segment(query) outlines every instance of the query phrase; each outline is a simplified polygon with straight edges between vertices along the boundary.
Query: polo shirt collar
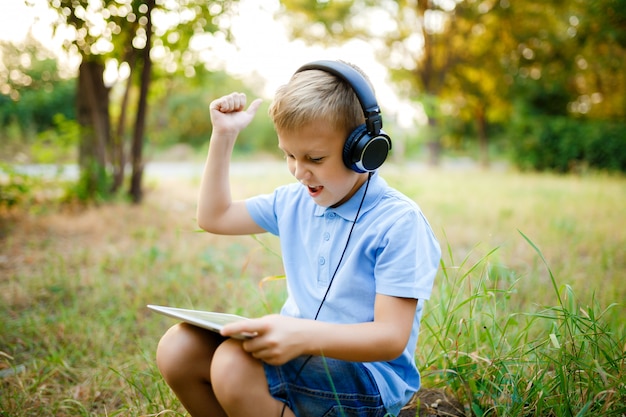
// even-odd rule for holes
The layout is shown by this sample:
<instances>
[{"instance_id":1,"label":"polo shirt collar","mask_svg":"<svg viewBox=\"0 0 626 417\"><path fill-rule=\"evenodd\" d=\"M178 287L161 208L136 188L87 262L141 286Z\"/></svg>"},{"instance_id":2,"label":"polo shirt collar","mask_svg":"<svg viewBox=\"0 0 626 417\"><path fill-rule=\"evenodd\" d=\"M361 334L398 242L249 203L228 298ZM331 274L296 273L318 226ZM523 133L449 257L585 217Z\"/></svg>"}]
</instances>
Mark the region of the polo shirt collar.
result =
<instances>
[{"instance_id":1,"label":"polo shirt collar","mask_svg":"<svg viewBox=\"0 0 626 417\"><path fill-rule=\"evenodd\" d=\"M363 195L367 187L367 192L359 216L369 210L376 205L377 201L382 197L383 193L387 186L386 180L379 176L378 171L374 171L369 180L369 187L366 181L349 200L338 207L334 208L328 207L316 206L314 214L321 217L327 213L333 212L347 220L353 221L360 206Z\"/></svg>"}]
</instances>

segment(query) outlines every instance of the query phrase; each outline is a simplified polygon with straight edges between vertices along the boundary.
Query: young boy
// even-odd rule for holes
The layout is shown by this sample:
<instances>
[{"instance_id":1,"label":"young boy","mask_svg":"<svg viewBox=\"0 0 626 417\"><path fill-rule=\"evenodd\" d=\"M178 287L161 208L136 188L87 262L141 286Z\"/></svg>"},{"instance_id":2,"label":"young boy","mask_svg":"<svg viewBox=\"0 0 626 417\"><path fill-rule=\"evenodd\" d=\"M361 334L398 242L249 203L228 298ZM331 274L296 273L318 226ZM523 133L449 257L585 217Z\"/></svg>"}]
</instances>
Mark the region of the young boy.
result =
<instances>
[{"instance_id":1,"label":"young boy","mask_svg":"<svg viewBox=\"0 0 626 417\"><path fill-rule=\"evenodd\" d=\"M321 61L302 67L278 92L269 110L289 169L298 182L277 188L272 194L253 197L243 201L233 201L230 194L229 162L237 134L251 122L261 102L255 99L246 109L246 96L237 92L211 102L210 111L213 129L199 196L198 223L207 232L229 235L269 233L279 235L289 295L280 313L225 326L221 335L186 324L175 325L162 337L157 350L157 363L163 377L192 416L311 416L375 416L396 415L421 385L414 357L423 303L430 295L441 252L433 232L416 203L387 185L376 170L386 156L392 142L381 129L382 121L368 79L354 66L338 61ZM228 337L242 333L255 335L244 341Z\"/></svg>"}]
</instances>

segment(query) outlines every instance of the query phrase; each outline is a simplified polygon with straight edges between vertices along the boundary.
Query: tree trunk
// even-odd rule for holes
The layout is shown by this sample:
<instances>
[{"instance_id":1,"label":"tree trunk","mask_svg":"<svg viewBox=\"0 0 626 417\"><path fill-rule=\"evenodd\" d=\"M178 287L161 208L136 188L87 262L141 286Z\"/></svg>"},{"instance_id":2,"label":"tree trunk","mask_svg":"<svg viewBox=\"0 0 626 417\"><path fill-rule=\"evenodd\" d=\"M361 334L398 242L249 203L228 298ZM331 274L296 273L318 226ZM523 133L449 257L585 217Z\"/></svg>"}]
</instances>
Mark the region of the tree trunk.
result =
<instances>
[{"instance_id":1,"label":"tree trunk","mask_svg":"<svg viewBox=\"0 0 626 417\"><path fill-rule=\"evenodd\" d=\"M125 142L125 132L130 92L132 88L132 84L133 72L136 61L136 49L131 46L130 50L126 55L126 62L128 62L130 69L130 73L127 80L121 105L120 114L115 133L112 138L112 148L113 176L112 192L116 192L121 186L124 179L126 159Z\"/></svg>"},{"instance_id":2,"label":"tree trunk","mask_svg":"<svg viewBox=\"0 0 626 417\"><path fill-rule=\"evenodd\" d=\"M437 121L434 117L428 116L428 137L427 141L428 157L428 164L434 167L439 166L441 157L441 145L440 134Z\"/></svg>"},{"instance_id":3,"label":"tree trunk","mask_svg":"<svg viewBox=\"0 0 626 417\"><path fill-rule=\"evenodd\" d=\"M146 4L148 8L146 14L147 19L146 30L146 43L141 56L143 65L142 69L140 91L134 132L133 137L131 152L132 173L131 177L130 194L133 202L137 204L141 202L143 195L142 185L143 165L142 155L147 109L147 99L151 76L151 67L152 65L150 56L152 36L152 24L151 13L155 5L155 0L148 0Z\"/></svg>"},{"instance_id":4,"label":"tree trunk","mask_svg":"<svg viewBox=\"0 0 626 417\"><path fill-rule=\"evenodd\" d=\"M79 149L80 180L82 184L82 193L81 198L88 200L107 195L108 190L106 189L107 177L106 171L107 165L107 145L110 139L109 98L109 91L104 84L103 75L105 66L99 62L87 60L84 56L79 69L77 96L77 118L81 128L81 138Z\"/></svg>"},{"instance_id":5,"label":"tree trunk","mask_svg":"<svg viewBox=\"0 0 626 417\"><path fill-rule=\"evenodd\" d=\"M479 105L476 112L477 133L479 145L480 159L480 163L483 168L488 168L490 163L489 158L488 140L487 129L487 122L484 107Z\"/></svg>"}]
</instances>

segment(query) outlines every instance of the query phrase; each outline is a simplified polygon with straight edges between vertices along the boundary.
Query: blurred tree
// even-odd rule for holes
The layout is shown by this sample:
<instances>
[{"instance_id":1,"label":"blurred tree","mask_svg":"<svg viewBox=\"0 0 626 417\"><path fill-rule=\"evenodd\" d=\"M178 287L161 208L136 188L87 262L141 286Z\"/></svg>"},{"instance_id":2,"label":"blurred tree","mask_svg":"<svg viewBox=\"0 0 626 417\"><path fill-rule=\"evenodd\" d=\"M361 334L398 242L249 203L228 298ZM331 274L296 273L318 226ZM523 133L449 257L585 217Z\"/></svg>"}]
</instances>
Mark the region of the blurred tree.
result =
<instances>
[{"instance_id":1,"label":"blurred tree","mask_svg":"<svg viewBox=\"0 0 626 417\"><path fill-rule=\"evenodd\" d=\"M570 2L558 1L547 3L537 0L511 4L511 13L505 17L515 43L507 55L504 55L506 68L513 78L511 99L517 102L518 110L530 111L530 114L542 114L556 116L568 114L567 104L576 96L573 80L575 73L574 58L576 47L570 17L573 12L570 8Z\"/></svg>"},{"instance_id":2,"label":"blurred tree","mask_svg":"<svg viewBox=\"0 0 626 417\"><path fill-rule=\"evenodd\" d=\"M186 68L193 64L190 55L185 52L194 36L208 33L225 32L228 37L227 24L219 18L229 14L235 1L216 1L190 0L183 2L164 0L104 0L97 2L86 0L53 0L49 6L58 12L55 30L70 28L73 37L67 40L65 47L71 53L80 55L81 61L78 80L78 119L84 129L80 149L81 186L86 197L92 199L116 191L123 183L125 162L125 131L133 90L137 89L130 158L132 170L129 192L134 202L140 202L142 198L143 149L149 90L152 74L153 48L158 48L158 54L170 73L174 72L180 67ZM104 84L105 67L112 64L116 66L115 70L125 69L129 73L125 91L122 96L116 129L111 128L111 104L109 100L110 87Z\"/></svg>"},{"instance_id":3,"label":"blurred tree","mask_svg":"<svg viewBox=\"0 0 626 417\"><path fill-rule=\"evenodd\" d=\"M13 125L20 131L20 136L24 137L27 142L32 139L35 135L53 124L54 116L60 113L67 118L74 118L75 108L73 102L75 94L75 87L73 81L60 71L52 53L48 50L29 34L24 40L17 43L0 42L0 129L6 129Z\"/></svg>"},{"instance_id":4,"label":"blurred tree","mask_svg":"<svg viewBox=\"0 0 626 417\"><path fill-rule=\"evenodd\" d=\"M154 126L151 138L151 142L159 146L170 146L177 143L181 143L195 147L205 145L212 128L211 121L207 114L211 98L219 97L234 91L240 91L252 96L250 89L241 81L222 71L209 71L202 65L198 64L194 68L194 77L190 78L176 77L159 77L152 95L153 105L150 114L150 125Z\"/></svg>"},{"instance_id":5,"label":"blurred tree","mask_svg":"<svg viewBox=\"0 0 626 417\"><path fill-rule=\"evenodd\" d=\"M450 26L445 35L455 44L452 48L456 57L454 65L449 68L440 96L440 100L445 110L445 117L451 117L466 124L474 123L474 135L477 139L480 152L480 161L483 166L489 166L489 126L495 123L500 123L507 119L511 109L506 92L512 84L511 78L504 76L501 56L506 56L515 43L512 33L504 16L509 12L508 7L503 7L501 3L485 2L478 4L474 2L459 2L450 14Z\"/></svg>"},{"instance_id":6,"label":"blurred tree","mask_svg":"<svg viewBox=\"0 0 626 417\"><path fill-rule=\"evenodd\" d=\"M442 135L441 121L451 116L455 122L473 120L484 164L487 158L489 124L498 123L506 125L514 109L528 109L543 114L570 116L584 114L623 119L626 108L625 101L624 43L626 38L626 0L573 1L555 0L548 2L537 0L514 1L506 0L363 0L321 1L282 0L282 11L289 19L292 35L314 43L334 43L357 37L367 40L390 72L398 90L408 98L422 103L427 114L430 133L431 160L436 163Z\"/></svg>"},{"instance_id":7,"label":"blurred tree","mask_svg":"<svg viewBox=\"0 0 626 417\"><path fill-rule=\"evenodd\" d=\"M428 118L430 161L435 165L438 161L441 144L441 137L438 125L446 106L441 103L449 74L461 58L462 49L465 45L463 39L467 34L460 31L467 29L462 25L455 25L454 18L455 1L384 0L318 1L306 2L295 0L282 0L284 12L292 13L292 34L313 42L326 42L341 41L355 37L360 37L369 41L384 64L389 68L392 78L407 99L421 102ZM303 21L311 21L315 24L307 24ZM333 35L328 39L327 34Z\"/></svg>"},{"instance_id":8,"label":"blurred tree","mask_svg":"<svg viewBox=\"0 0 626 417\"><path fill-rule=\"evenodd\" d=\"M401 0L374 1L368 0L303 2L296 0L283 0L284 11L295 14L292 27L293 35L314 42L329 42L325 34L333 35L332 39L341 41L357 36L368 40L389 70L393 80L405 98L423 103L428 120L430 162L437 164L441 147L442 129L439 125L445 116L462 117L474 121L483 152L483 161L487 164L487 123L491 120L503 120L507 110L506 100L500 94L509 80L495 77L503 71L497 54L511 45L510 36L499 37L499 18L488 12L503 7L495 2L485 2L445 0L433 1ZM303 20L311 20L315 24L304 24Z\"/></svg>"},{"instance_id":9,"label":"blurred tree","mask_svg":"<svg viewBox=\"0 0 626 417\"><path fill-rule=\"evenodd\" d=\"M598 0L594 1L576 0L571 3L570 26L568 30L574 37L576 49L571 59L575 64L576 74L572 83L578 96L569 105L570 112L602 120L622 121L626 120L626 55L626 0Z\"/></svg>"},{"instance_id":10,"label":"blurred tree","mask_svg":"<svg viewBox=\"0 0 626 417\"><path fill-rule=\"evenodd\" d=\"M204 147L212 129L211 121L207 111L211 99L236 91L243 92L249 97L255 97L262 88L265 80L248 75L243 80L224 71L208 70L205 65L197 64L193 70L195 75L191 78L175 77L158 77L150 97L153 102L150 113L151 143L157 146L167 147L181 143L195 148ZM276 134L271 120L266 117L255 117L248 128L241 132L233 151L239 155L245 154L260 153L282 157L276 145ZM268 103L264 102L257 114L267 114Z\"/></svg>"}]
</instances>

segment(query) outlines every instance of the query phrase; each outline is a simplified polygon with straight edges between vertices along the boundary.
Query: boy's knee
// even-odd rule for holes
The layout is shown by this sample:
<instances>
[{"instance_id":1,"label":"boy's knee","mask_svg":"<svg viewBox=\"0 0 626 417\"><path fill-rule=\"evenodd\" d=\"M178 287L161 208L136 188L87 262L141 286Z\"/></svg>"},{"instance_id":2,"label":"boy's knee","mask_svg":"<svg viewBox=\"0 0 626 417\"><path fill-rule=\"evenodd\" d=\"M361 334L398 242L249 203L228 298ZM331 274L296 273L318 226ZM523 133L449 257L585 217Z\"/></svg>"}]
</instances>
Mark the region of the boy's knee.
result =
<instances>
[{"instance_id":1,"label":"boy's knee","mask_svg":"<svg viewBox=\"0 0 626 417\"><path fill-rule=\"evenodd\" d=\"M161 338L157 346L156 355L156 359L157 365L160 371L166 378L174 371L181 368L177 362L181 360L181 354L185 354L180 351L180 347L184 345L181 340L183 336L184 329L181 329L181 324L177 324L169 329Z\"/></svg>"},{"instance_id":2,"label":"boy's knee","mask_svg":"<svg viewBox=\"0 0 626 417\"><path fill-rule=\"evenodd\" d=\"M242 349L240 342L233 340L229 340L224 343L216 350L213 362L211 368L211 379L213 383L214 389L222 401L226 401L235 402L245 397L246 388L253 382L250 378L250 366L254 359Z\"/></svg>"},{"instance_id":3,"label":"boy's knee","mask_svg":"<svg viewBox=\"0 0 626 417\"><path fill-rule=\"evenodd\" d=\"M199 367L203 362L210 361L212 353L218 342L205 330L184 323L180 323L171 327L162 337L157 345L156 358L157 365L161 373L167 381L175 379L180 376L184 378L200 370Z\"/></svg>"},{"instance_id":4,"label":"boy's knee","mask_svg":"<svg viewBox=\"0 0 626 417\"><path fill-rule=\"evenodd\" d=\"M211 377L213 381L218 381L222 384L227 384L233 381L233 377L236 377L239 360L238 358L243 351L242 350L238 343L231 340L227 340L216 349L213 362L211 368Z\"/></svg>"}]
</instances>

